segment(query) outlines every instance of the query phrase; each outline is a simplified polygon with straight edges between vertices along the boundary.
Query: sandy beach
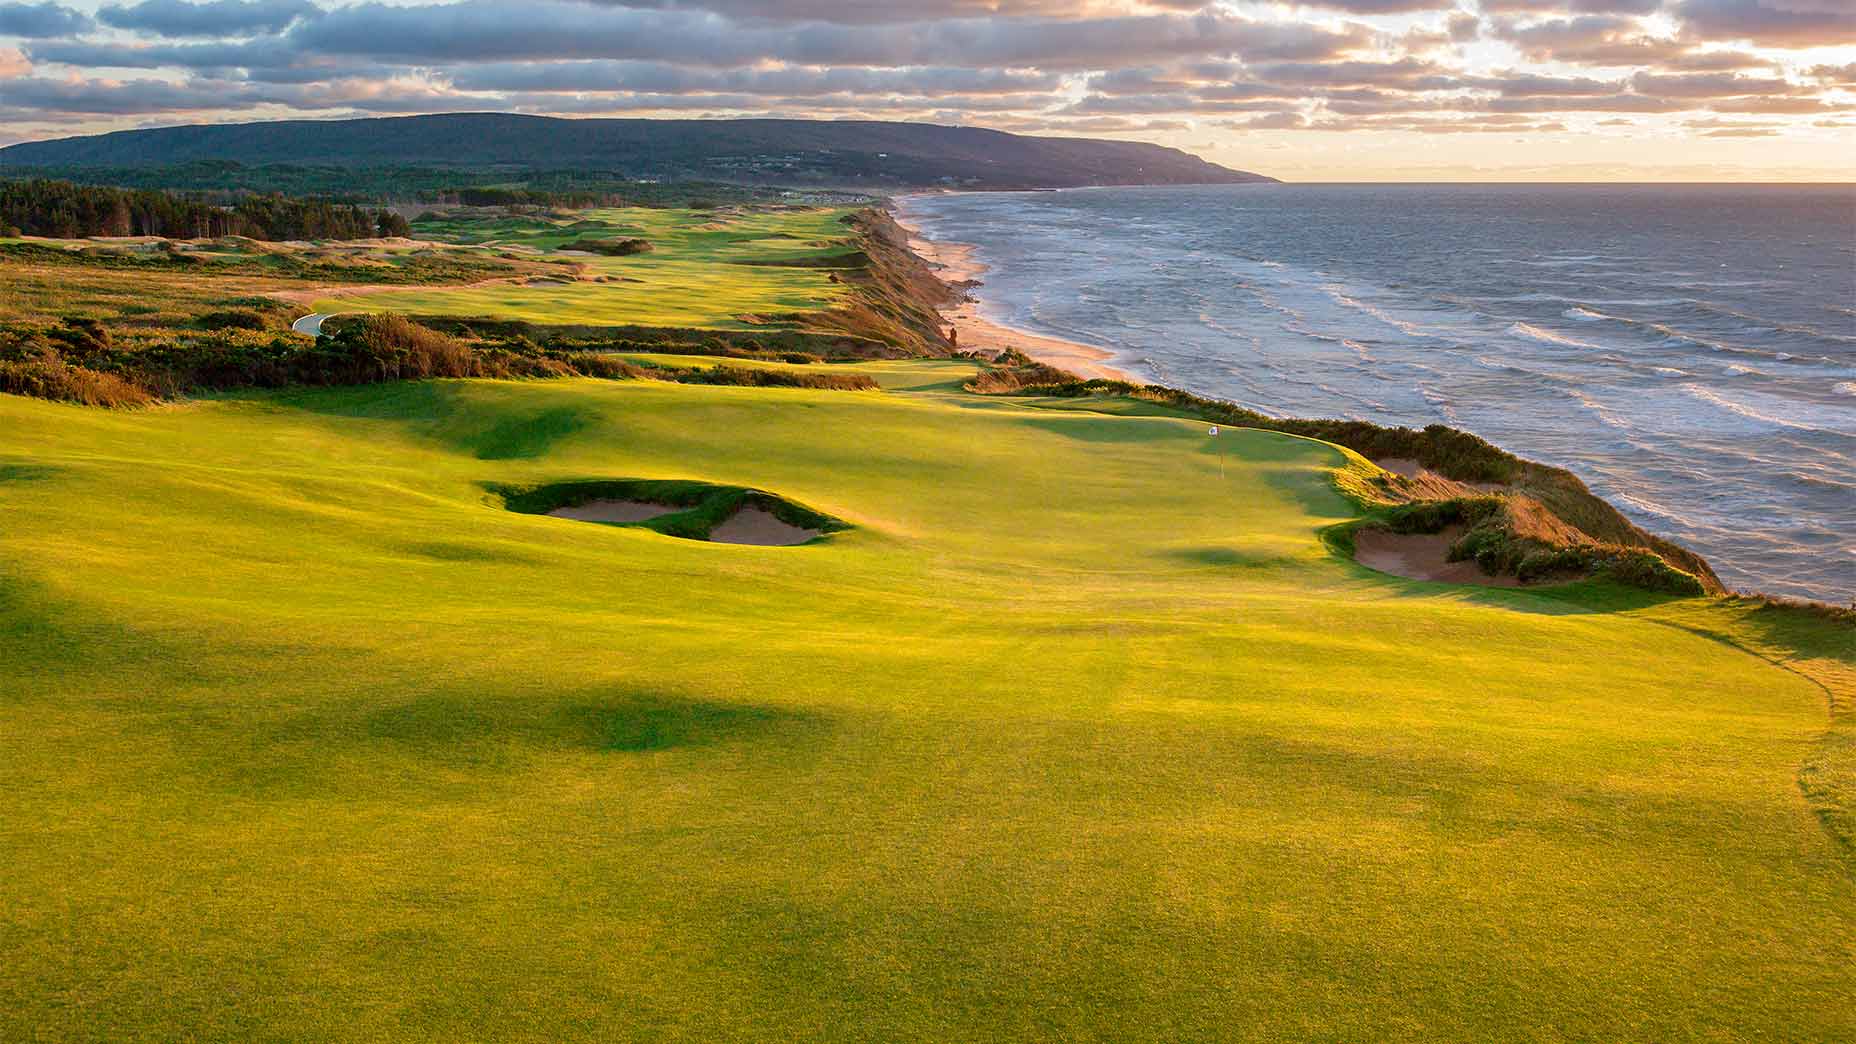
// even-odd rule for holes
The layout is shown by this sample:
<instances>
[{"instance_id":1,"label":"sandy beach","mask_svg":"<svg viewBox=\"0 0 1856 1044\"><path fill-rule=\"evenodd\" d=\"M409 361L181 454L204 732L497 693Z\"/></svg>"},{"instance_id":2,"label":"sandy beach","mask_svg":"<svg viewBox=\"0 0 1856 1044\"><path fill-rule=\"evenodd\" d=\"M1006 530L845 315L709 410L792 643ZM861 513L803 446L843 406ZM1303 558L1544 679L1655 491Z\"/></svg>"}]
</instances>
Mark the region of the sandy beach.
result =
<instances>
[{"instance_id":1,"label":"sandy beach","mask_svg":"<svg viewBox=\"0 0 1856 1044\"><path fill-rule=\"evenodd\" d=\"M954 306L941 310L943 319L955 328L960 349L994 352L1013 347L1034 359L1084 377L1143 382L1108 363L1114 353L1104 349L1056 337L1042 335L1000 324L981 315L979 303L968 293ZM897 217L897 223L909 233L909 248L929 263L943 280L953 284L982 283L987 266L975 257L974 248L968 244L932 240L904 219Z\"/></svg>"}]
</instances>

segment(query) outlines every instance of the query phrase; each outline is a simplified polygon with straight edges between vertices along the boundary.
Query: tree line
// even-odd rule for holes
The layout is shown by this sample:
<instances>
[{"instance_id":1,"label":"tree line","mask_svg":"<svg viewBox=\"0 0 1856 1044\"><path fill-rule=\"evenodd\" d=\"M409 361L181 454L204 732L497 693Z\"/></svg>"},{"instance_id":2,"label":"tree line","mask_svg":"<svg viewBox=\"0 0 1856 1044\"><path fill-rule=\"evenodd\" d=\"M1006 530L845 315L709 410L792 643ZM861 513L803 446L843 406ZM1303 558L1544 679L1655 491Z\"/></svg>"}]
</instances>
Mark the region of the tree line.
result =
<instances>
[{"instance_id":1,"label":"tree line","mask_svg":"<svg viewBox=\"0 0 1856 1044\"><path fill-rule=\"evenodd\" d=\"M37 179L0 183L0 234L72 238L103 236L158 236L170 238L212 238L234 235L260 240L351 239L408 235L410 228L406 219L388 210L374 210L318 199L298 199L276 194L247 196L223 206L164 191L80 185L68 181Z\"/></svg>"}]
</instances>

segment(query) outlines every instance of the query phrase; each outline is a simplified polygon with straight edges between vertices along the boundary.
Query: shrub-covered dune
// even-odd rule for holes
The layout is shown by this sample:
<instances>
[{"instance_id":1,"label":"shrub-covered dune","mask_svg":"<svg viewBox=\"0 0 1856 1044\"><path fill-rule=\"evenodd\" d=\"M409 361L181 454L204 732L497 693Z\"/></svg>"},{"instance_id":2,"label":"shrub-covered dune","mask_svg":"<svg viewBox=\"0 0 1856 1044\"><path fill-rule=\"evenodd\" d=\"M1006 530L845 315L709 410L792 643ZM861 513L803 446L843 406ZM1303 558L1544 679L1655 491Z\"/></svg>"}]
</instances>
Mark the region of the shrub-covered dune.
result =
<instances>
[{"instance_id":1,"label":"shrub-covered dune","mask_svg":"<svg viewBox=\"0 0 1856 1044\"><path fill-rule=\"evenodd\" d=\"M0 783L1 1039L138 1040L1844 1040L1856 1035L1856 851L1850 847L1852 650L1841 624L1819 616L1603 586L1502 590L1449 587L1374 574L1330 550L1321 531L1358 516L1333 474L1368 466L1330 444L1257 429L1222 434L1224 474L1204 426L1135 400L985 400L959 392L970 364L919 360L859 364L884 392L578 380L448 380L258 393L119 412L0 395ZM716 544L508 510L496 490L607 479L688 480L769 491L851 526L801 548Z\"/></svg>"}]
</instances>

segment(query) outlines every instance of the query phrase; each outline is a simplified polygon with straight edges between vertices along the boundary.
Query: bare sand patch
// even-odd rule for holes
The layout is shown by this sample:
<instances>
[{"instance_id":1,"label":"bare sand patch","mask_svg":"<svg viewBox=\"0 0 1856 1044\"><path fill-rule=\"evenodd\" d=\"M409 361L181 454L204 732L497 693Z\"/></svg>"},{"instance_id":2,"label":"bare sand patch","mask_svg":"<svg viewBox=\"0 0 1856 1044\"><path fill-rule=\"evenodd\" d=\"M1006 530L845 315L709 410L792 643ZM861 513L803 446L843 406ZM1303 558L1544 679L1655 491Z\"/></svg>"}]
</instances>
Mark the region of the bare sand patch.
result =
<instances>
[{"instance_id":1,"label":"bare sand patch","mask_svg":"<svg viewBox=\"0 0 1856 1044\"><path fill-rule=\"evenodd\" d=\"M558 507L547 512L548 516L591 522L618 523L631 523L644 521L677 511L682 509L647 502L615 499L597 499L580 504Z\"/></svg>"},{"instance_id":2,"label":"bare sand patch","mask_svg":"<svg viewBox=\"0 0 1856 1044\"><path fill-rule=\"evenodd\" d=\"M1465 530L1458 524L1431 534L1399 534L1376 528L1362 528L1354 532L1355 558L1360 564L1382 572L1411 579L1495 587L1520 587L1522 582L1512 576L1485 574L1474 560L1448 561L1448 551Z\"/></svg>"},{"instance_id":3,"label":"bare sand patch","mask_svg":"<svg viewBox=\"0 0 1856 1044\"><path fill-rule=\"evenodd\" d=\"M778 518L764 509L753 506L743 506L728 518L713 528L709 535L709 541L760 546L790 546L804 543L821 535L821 531L792 525Z\"/></svg>"}]
</instances>

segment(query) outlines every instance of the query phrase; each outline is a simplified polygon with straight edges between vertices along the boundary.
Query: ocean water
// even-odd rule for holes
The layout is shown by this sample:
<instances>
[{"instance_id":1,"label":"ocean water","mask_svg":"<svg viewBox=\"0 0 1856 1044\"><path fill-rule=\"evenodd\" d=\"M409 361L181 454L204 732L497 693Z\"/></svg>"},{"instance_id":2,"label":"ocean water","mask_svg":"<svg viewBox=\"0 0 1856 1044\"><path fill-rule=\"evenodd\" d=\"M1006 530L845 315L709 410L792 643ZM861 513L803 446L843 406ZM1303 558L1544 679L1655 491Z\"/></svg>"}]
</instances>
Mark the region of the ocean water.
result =
<instances>
[{"instance_id":1,"label":"ocean water","mask_svg":"<svg viewBox=\"0 0 1856 1044\"><path fill-rule=\"evenodd\" d=\"M990 319L1115 350L1118 366L1142 377L1284 416L1335 416L1414 426L1440 422L1467 429L1527 458L1568 467L1640 525L1699 550L1731 587L1847 603L1856 598L1856 186L1479 185L1323 186L1246 185L914 196L902 201L903 217L933 238L969 243L991 268L976 296Z\"/></svg>"}]
</instances>

